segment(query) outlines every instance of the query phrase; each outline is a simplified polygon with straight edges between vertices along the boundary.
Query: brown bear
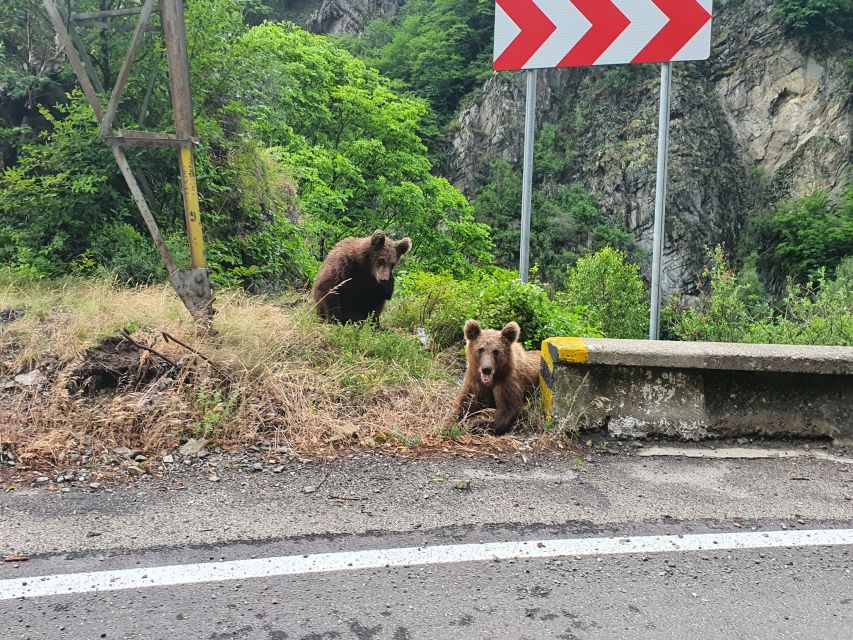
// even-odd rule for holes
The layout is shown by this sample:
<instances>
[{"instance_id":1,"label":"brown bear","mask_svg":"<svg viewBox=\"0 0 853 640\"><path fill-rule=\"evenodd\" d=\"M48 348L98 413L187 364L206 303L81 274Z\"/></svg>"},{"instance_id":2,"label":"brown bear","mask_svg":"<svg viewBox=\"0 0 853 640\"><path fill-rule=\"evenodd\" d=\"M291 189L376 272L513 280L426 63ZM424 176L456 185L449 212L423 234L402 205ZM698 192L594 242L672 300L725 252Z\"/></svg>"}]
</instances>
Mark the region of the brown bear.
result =
<instances>
[{"instance_id":1,"label":"brown bear","mask_svg":"<svg viewBox=\"0 0 853 640\"><path fill-rule=\"evenodd\" d=\"M322 318L339 322L362 322L372 315L377 320L386 302L391 299L394 289L394 268L411 247L411 241L408 237L397 241L387 237L383 231L377 229L371 236L364 238L347 238L336 244L327 257L320 269L313 287L313 297L319 314Z\"/></svg>"},{"instance_id":2,"label":"brown bear","mask_svg":"<svg viewBox=\"0 0 853 640\"><path fill-rule=\"evenodd\" d=\"M465 324L464 333L466 340L467 370L463 388L454 405L453 422L458 422L468 416L482 412L480 417L475 417L475 426L498 435L503 435L513 428L524 407L527 393L534 390L539 382L542 355L537 351L526 351L518 341L521 330L517 322L510 322L501 331L483 330L475 320L470 320Z\"/></svg>"}]
</instances>

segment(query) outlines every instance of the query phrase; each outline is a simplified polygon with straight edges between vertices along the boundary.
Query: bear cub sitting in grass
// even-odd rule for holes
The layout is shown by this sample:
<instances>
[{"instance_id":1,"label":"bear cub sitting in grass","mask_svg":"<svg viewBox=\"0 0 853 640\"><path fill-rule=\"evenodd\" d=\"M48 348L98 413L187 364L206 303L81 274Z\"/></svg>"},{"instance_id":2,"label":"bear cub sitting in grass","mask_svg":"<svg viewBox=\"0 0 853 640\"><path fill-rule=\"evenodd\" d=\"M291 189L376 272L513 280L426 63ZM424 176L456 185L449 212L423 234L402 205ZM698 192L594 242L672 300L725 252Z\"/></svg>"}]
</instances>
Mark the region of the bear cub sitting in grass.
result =
<instances>
[{"instance_id":1,"label":"bear cub sitting in grass","mask_svg":"<svg viewBox=\"0 0 853 640\"><path fill-rule=\"evenodd\" d=\"M394 269L400 260L411 248L411 241L408 237L397 241L387 237L383 231L377 229L371 236L364 238L347 238L335 245L320 268L313 289L313 296L319 314L322 318L339 322L362 322L372 315L377 320L386 302L391 299L394 289Z\"/></svg>"},{"instance_id":2,"label":"bear cub sitting in grass","mask_svg":"<svg viewBox=\"0 0 853 640\"><path fill-rule=\"evenodd\" d=\"M467 371L462 390L455 402L452 418L456 422L473 415L475 427L499 435L505 434L514 427L525 405L526 395L538 386L542 357L538 351L526 351L518 341L521 331L518 323L510 322L500 331L484 329L474 320L470 320L465 324L464 333L466 339ZM483 416L475 416L479 411Z\"/></svg>"}]
</instances>

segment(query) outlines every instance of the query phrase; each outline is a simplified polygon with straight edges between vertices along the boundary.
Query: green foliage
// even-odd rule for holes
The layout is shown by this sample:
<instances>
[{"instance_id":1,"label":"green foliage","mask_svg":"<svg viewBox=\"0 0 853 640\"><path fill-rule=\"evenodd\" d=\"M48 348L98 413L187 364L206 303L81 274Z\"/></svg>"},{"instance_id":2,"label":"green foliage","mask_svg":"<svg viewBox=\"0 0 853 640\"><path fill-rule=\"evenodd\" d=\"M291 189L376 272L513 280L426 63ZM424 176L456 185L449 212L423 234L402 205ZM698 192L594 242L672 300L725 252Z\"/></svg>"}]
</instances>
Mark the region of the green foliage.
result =
<instances>
[{"instance_id":1,"label":"green foliage","mask_svg":"<svg viewBox=\"0 0 853 640\"><path fill-rule=\"evenodd\" d=\"M837 206L833 206L825 192L817 192L804 198L785 202L772 212L762 214L750 220L750 236L759 253L759 268L778 279L790 277L801 284L817 278L823 268L831 272L846 257L853 254L853 186L849 186Z\"/></svg>"},{"instance_id":2,"label":"green foliage","mask_svg":"<svg viewBox=\"0 0 853 640\"><path fill-rule=\"evenodd\" d=\"M355 53L389 77L399 80L416 94L427 99L443 121L447 121L456 110L461 99L474 88L476 80L490 71L489 56L493 33L494 15L494 3L490 0L408 0L397 15L372 21L359 38L348 38L343 42Z\"/></svg>"},{"instance_id":3,"label":"green foliage","mask_svg":"<svg viewBox=\"0 0 853 640\"><path fill-rule=\"evenodd\" d=\"M307 284L326 252L344 236L365 235L380 227L396 236L412 236L415 248L406 262L423 269L443 269L462 275L481 263L490 265L492 252L488 227L475 222L472 208L459 191L433 173L421 135L428 108L423 100L397 96L388 81L330 40L285 24L245 25L243 11L255 5L235 0L191 0L186 10L197 132L202 143L195 156L209 260L217 286L239 286L263 291ZM164 276L142 244L146 233L107 148L98 140L94 116L78 91L50 111L41 110L48 127L38 140L21 143L15 164L0 173L0 259L40 275L57 275L74 268L112 272L129 281L144 282ZM167 237L183 232L182 202L173 154L161 151L141 151L131 154L131 163L147 180L158 201L151 204ZM150 77L164 77L161 38L148 38L127 90L116 126L135 128ZM170 99L165 82L159 82L143 117L143 128L168 131L172 125ZM110 47L98 43L98 65L105 77L116 74L122 34ZM4 139L15 137L7 127Z\"/></svg>"},{"instance_id":4,"label":"green foliage","mask_svg":"<svg viewBox=\"0 0 853 640\"><path fill-rule=\"evenodd\" d=\"M210 390L202 386L196 393L196 403L199 419L193 426L193 431L196 436L207 438L221 438L234 416L235 410L239 403L239 393L224 394L219 390Z\"/></svg>"},{"instance_id":5,"label":"green foliage","mask_svg":"<svg viewBox=\"0 0 853 640\"><path fill-rule=\"evenodd\" d=\"M93 272L108 278L113 278L120 282L148 284L152 282L163 281L168 275L160 257L150 237L145 236L128 223L116 223L102 227L92 239L92 247L78 257L73 266L81 273Z\"/></svg>"},{"instance_id":6,"label":"green foliage","mask_svg":"<svg viewBox=\"0 0 853 640\"><path fill-rule=\"evenodd\" d=\"M803 286L790 281L787 295L775 309L764 297L756 294L748 279L730 269L719 246L711 255L712 265L706 275L711 278L711 293L703 298L698 306L675 313L671 331L681 340L693 340L762 343L834 345L853 346L853 258L848 258L837 269L835 279L829 280L824 270L820 271L816 281Z\"/></svg>"},{"instance_id":7,"label":"green foliage","mask_svg":"<svg viewBox=\"0 0 853 640\"><path fill-rule=\"evenodd\" d=\"M375 323L323 326L326 347L322 353L315 354L315 358L324 365L343 387L354 393L365 395L374 393L380 388L403 384L416 380L427 380L444 379L447 373L432 356L422 348L421 343L412 335L392 330L380 330Z\"/></svg>"},{"instance_id":8,"label":"green foliage","mask_svg":"<svg viewBox=\"0 0 853 640\"><path fill-rule=\"evenodd\" d=\"M559 168L571 156L551 149L544 150L539 146L538 155L542 160L545 178L537 181L534 186L531 227L531 261L539 265L543 279L552 283L560 281L567 265L573 265L581 256L610 245L627 251L634 245L632 235L609 222L602 214L598 203L581 183L561 183ZM521 176L507 162L500 160L493 164L490 179L474 202L477 219L492 225L494 242L501 266L510 267L518 263L520 239ZM546 173L550 168L554 173Z\"/></svg>"},{"instance_id":9,"label":"green foliage","mask_svg":"<svg viewBox=\"0 0 853 640\"><path fill-rule=\"evenodd\" d=\"M783 22L790 31L802 39L807 45L827 47L836 41L849 42L850 35L853 30L853 0L774 0L773 14Z\"/></svg>"},{"instance_id":10,"label":"green foliage","mask_svg":"<svg viewBox=\"0 0 853 640\"><path fill-rule=\"evenodd\" d=\"M582 336L601 336L598 326L584 321L583 310L571 307L549 296L545 289L536 283L521 284L515 272L500 269L480 270L467 280L458 280L447 274L405 273L398 278L398 293L383 318L383 323L412 331L418 327L424 327L437 348L445 348L461 340L464 322L474 317L488 327L500 328L510 321L517 321L522 326L522 341L527 348L537 348L545 338L561 335Z\"/></svg>"},{"instance_id":11,"label":"green foliage","mask_svg":"<svg viewBox=\"0 0 853 640\"><path fill-rule=\"evenodd\" d=\"M3 242L0 246L0 261L29 265L38 275L56 275L70 262L91 246L94 235L103 227L121 219L115 212L123 209L127 202L115 185L118 169L111 166L112 157L107 147L97 139L94 116L78 91L69 96L69 103L57 106L55 115L43 108L42 113L51 128L23 147L17 164L0 174L0 236L14 239L14 243Z\"/></svg>"},{"instance_id":12,"label":"green foliage","mask_svg":"<svg viewBox=\"0 0 853 640\"><path fill-rule=\"evenodd\" d=\"M589 322L601 326L605 336L612 338L627 338L640 339L648 335L649 304L644 282L637 266L629 262L623 252L607 247L590 256L581 258L573 268L569 269L566 284L565 301L570 306L587 308Z\"/></svg>"}]
</instances>

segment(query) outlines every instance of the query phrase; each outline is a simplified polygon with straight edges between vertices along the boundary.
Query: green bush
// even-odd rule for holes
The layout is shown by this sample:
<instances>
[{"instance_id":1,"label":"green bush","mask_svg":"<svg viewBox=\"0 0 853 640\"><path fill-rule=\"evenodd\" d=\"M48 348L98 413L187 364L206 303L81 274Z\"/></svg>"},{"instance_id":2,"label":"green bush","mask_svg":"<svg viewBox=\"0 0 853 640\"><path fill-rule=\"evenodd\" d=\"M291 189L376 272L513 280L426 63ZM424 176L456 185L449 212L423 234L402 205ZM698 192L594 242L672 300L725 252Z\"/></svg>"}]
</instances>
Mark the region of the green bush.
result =
<instances>
[{"instance_id":1,"label":"green bush","mask_svg":"<svg viewBox=\"0 0 853 640\"><path fill-rule=\"evenodd\" d=\"M774 15L783 22L791 32L802 39L807 45L827 47L836 41L849 42L850 34L853 30L853 0L774 0Z\"/></svg>"},{"instance_id":2,"label":"green bush","mask_svg":"<svg viewBox=\"0 0 853 640\"><path fill-rule=\"evenodd\" d=\"M448 120L455 112L461 99L473 89L478 78L490 72L489 56L493 33L494 15L494 3L481 0L408 0L397 15L372 21L360 37L344 39L345 45L388 76L399 80L419 95L428 99L442 121Z\"/></svg>"},{"instance_id":3,"label":"green bush","mask_svg":"<svg viewBox=\"0 0 853 640\"><path fill-rule=\"evenodd\" d=\"M545 289L536 283L522 284L515 273L500 268L487 271L478 271L470 280L460 281L447 274L405 273L398 277L398 291L383 320L386 325L412 330L423 326L437 348L444 348L462 340L464 323L467 319L476 318L487 327L500 328L510 321L517 321L522 326L522 341L527 348L538 349L543 339L556 336L601 336L598 325L583 320L585 310L571 307L549 296Z\"/></svg>"},{"instance_id":4,"label":"green bush","mask_svg":"<svg viewBox=\"0 0 853 640\"><path fill-rule=\"evenodd\" d=\"M849 258L839 265L834 279L827 278L825 271L820 270L816 281L801 285L790 280L786 297L775 307L755 295L748 278L734 272L729 267L719 246L711 255L712 265L705 275L711 279L711 293L703 298L697 307L674 312L671 330L680 339L689 340L816 345L853 346L853 258Z\"/></svg>"},{"instance_id":5,"label":"green bush","mask_svg":"<svg viewBox=\"0 0 853 640\"><path fill-rule=\"evenodd\" d=\"M566 266L574 264L579 257L609 246L630 250L634 244L633 234L607 221L597 201L583 184L576 182L566 183L564 174L566 163L571 162L572 152L556 133L554 126L545 126L537 144L537 167L532 204L534 213L531 223L531 261L539 266L542 278L550 283L558 284L564 275ZM490 224L497 255L501 257L500 265L509 268L517 265L520 247L521 174L513 169L506 161L500 160L492 165L490 177L473 203L477 220Z\"/></svg>"},{"instance_id":6,"label":"green bush","mask_svg":"<svg viewBox=\"0 0 853 640\"><path fill-rule=\"evenodd\" d=\"M749 223L750 242L754 244L758 252L759 268L778 281L790 277L801 284L815 280L822 269L832 272L844 258L853 253L853 186L849 186L838 204L834 205L825 192L817 192L804 198L791 200L783 203L774 211L755 216Z\"/></svg>"},{"instance_id":7,"label":"green bush","mask_svg":"<svg viewBox=\"0 0 853 640\"><path fill-rule=\"evenodd\" d=\"M645 285L637 265L630 263L623 252L607 247L593 255L579 259L576 266L568 270L564 299L569 306L586 308L590 322L601 326L605 335L610 338L628 338L639 339L648 336L649 303Z\"/></svg>"}]
</instances>

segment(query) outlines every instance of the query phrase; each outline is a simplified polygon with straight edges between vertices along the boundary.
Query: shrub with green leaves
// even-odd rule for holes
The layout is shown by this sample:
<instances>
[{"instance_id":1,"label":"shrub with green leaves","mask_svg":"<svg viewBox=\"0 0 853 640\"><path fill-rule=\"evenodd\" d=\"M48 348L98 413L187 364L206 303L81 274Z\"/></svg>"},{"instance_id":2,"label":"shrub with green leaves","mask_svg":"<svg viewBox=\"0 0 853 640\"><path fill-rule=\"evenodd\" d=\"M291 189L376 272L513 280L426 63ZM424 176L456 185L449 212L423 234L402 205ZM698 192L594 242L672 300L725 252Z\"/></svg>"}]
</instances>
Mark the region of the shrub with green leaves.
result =
<instances>
[{"instance_id":1,"label":"shrub with green leaves","mask_svg":"<svg viewBox=\"0 0 853 640\"><path fill-rule=\"evenodd\" d=\"M853 29L853 0L774 0L773 14L783 22L788 29L803 40L807 45L828 47L834 42L848 40Z\"/></svg>"},{"instance_id":2,"label":"shrub with green leaves","mask_svg":"<svg viewBox=\"0 0 853 640\"><path fill-rule=\"evenodd\" d=\"M522 341L527 348L538 349L543 339L556 336L601 336L601 331L597 324L584 321L585 310L569 306L551 297L543 287L535 283L521 284L516 273L502 269L480 270L464 282L449 275L412 272L399 274L397 294L383 317L385 325L404 328L411 331L418 327L424 327L437 348L444 348L462 340L465 320L476 318L486 327L501 328L510 321L517 321L522 327Z\"/></svg>"},{"instance_id":3,"label":"shrub with green leaves","mask_svg":"<svg viewBox=\"0 0 853 640\"><path fill-rule=\"evenodd\" d=\"M645 285L637 265L629 262L622 251L607 247L592 255L579 259L576 265L568 270L564 299L569 306L586 307L589 321L601 326L605 335L610 338L628 338L639 339L648 336L649 303Z\"/></svg>"},{"instance_id":4,"label":"shrub with green leaves","mask_svg":"<svg viewBox=\"0 0 853 640\"><path fill-rule=\"evenodd\" d=\"M671 330L681 340L723 341L731 342L853 346L853 258L849 258L840 264L833 279L829 278L824 269L820 271L816 280L803 286L790 280L787 295L775 307L755 295L749 280L729 267L722 250L718 247L711 254L712 264L706 274L711 279L711 292L702 299L697 307L675 311L672 315L674 320Z\"/></svg>"},{"instance_id":5,"label":"shrub with green leaves","mask_svg":"<svg viewBox=\"0 0 853 640\"><path fill-rule=\"evenodd\" d=\"M550 283L559 283L567 266L573 265L579 257L609 246L630 250L635 243L631 233L616 226L605 217L598 202L583 184L576 182L566 183L564 173L567 164L571 162L572 152L568 145L558 136L554 127L546 125L538 141L536 151L537 167L533 196L533 217L531 223L531 260L539 266L542 278ZM474 201L474 209L478 220L489 223L501 266L510 267L517 265L520 247L521 174L504 161L500 159L492 165L490 178Z\"/></svg>"},{"instance_id":6,"label":"shrub with green leaves","mask_svg":"<svg viewBox=\"0 0 853 640\"><path fill-rule=\"evenodd\" d=\"M820 191L800 199L795 199L782 203L773 211L761 214L752 219L749 226L750 242L754 244L758 252L758 267L773 279L783 281L789 277L803 285L810 280L815 280L822 268L831 273L845 257L853 254L853 185L850 185L837 203L833 203L825 192Z\"/></svg>"}]
</instances>

